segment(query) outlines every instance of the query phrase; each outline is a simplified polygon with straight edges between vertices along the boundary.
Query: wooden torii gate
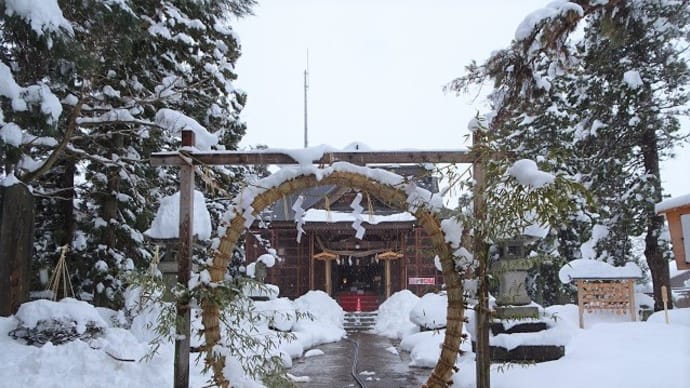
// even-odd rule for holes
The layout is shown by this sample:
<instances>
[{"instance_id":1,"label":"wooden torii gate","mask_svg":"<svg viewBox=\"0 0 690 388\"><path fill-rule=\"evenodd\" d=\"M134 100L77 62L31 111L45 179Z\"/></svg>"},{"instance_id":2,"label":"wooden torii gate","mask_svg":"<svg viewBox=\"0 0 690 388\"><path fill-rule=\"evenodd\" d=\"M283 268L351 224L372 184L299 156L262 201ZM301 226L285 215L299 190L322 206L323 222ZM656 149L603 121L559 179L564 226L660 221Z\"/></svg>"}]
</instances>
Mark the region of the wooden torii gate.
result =
<instances>
[{"instance_id":1,"label":"wooden torii gate","mask_svg":"<svg viewBox=\"0 0 690 388\"><path fill-rule=\"evenodd\" d=\"M180 200L178 268L177 282L186 286L190 278L193 240L193 226L194 168L198 165L255 165L278 164L298 164L300 163L287 153L270 150L232 151L212 151L208 152L192 151L195 144L195 135L193 131L182 130L182 149L178 151L153 153L150 158L152 166L176 166L180 168ZM323 165L343 161L361 165L371 164L422 163L458 163L474 165L474 177L478 187L482 187L484 174L477 156L466 150L432 150L428 151L416 150L405 150L401 151L372 151L326 152L318 159L312 160L312 164ZM187 388L189 384L190 334L190 310L188 301L177 300L177 321L175 347L174 388ZM486 347L485 353L488 358L488 334L486 344L482 344L481 338L477 338L477 346L481 348ZM485 207L475 204L475 213ZM478 317L486 315L478 313Z\"/></svg>"}]
</instances>

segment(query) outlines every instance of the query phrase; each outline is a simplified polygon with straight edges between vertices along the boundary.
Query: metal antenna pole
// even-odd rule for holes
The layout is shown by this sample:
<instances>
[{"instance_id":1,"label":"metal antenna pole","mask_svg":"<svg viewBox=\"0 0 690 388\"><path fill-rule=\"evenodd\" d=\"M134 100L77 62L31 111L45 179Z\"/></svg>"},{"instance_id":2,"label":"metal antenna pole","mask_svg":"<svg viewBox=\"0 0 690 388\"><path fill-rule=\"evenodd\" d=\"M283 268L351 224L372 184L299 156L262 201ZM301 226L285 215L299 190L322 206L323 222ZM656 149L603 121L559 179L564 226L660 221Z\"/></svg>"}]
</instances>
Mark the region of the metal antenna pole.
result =
<instances>
[{"instance_id":1,"label":"metal antenna pole","mask_svg":"<svg viewBox=\"0 0 690 388\"><path fill-rule=\"evenodd\" d=\"M309 64L308 59L308 49L307 52L307 59L306 68L304 71L304 148L308 148L308 86L309 88L308 79L308 68Z\"/></svg>"}]
</instances>

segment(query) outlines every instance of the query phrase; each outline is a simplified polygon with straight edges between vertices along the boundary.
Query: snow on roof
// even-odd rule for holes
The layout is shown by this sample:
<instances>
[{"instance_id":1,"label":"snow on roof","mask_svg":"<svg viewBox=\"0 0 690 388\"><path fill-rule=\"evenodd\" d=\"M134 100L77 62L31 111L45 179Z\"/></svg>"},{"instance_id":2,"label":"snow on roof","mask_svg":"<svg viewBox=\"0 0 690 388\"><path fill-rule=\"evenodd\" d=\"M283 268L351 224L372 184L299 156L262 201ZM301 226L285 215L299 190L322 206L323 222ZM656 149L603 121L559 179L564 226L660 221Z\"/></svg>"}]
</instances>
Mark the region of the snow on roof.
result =
<instances>
[{"instance_id":1,"label":"snow on roof","mask_svg":"<svg viewBox=\"0 0 690 388\"><path fill-rule=\"evenodd\" d=\"M324 222L328 223L345 222L354 222L356 217L353 213L349 212L328 211L321 209L310 209L305 212L304 219L307 222ZM362 213L362 221L373 225L376 224L391 222L404 222L415 221L416 219L411 213L407 212L395 213L397 214L383 215L370 214Z\"/></svg>"},{"instance_id":2,"label":"snow on roof","mask_svg":"<svg viewBox=\"0 0 690 388\"><path fill-rule=\"evenodd\" d=\"M356 141L349 144L343 148L343 151L355 152L358 151L372 151L372 148L365 144L359 141Z\"/></svg>"},{"instance_id":3,"label":"snow on roof","mask_svg":"<svg viewBox=\"0 0 690 388\"><path fill-rule=\"evenodd\" d=\"M564 265L559 272L559 278L562 283L566 284L575 279L621 279L642 278L642 271L635 263L629 262L622 267L615 267L605 262L591 259L576 259Z\"/></svg>"},{"instance_id":4,"label":"snow on roof","mask_svg":"<svg viewBox=\"0 0 690 388\"><path fill-rule=\"evenodd\" d=\"M656 204L655 209L656 213L662 213L666 212L671 209L683 206L690 205L690 194L686 194L678 197L670 198Z\"/></svg>"},{"instance_id":5,"label":"snow on roof","mask_svg":"<svg viewBox=\"0 0 690 388\"><path fill-rule=\"evenodd\" d=\"M174 194L161 199L160 206L150 228L143 233L151 238L160 239L170 239L179 237L179 213L180 195L179 191ZM210 239L212 230L210 214L206 207L204 195L199 191L195 190L194 201L194 213L193 232L199 239L204 240Z\"/></svg>"},{"instance_id":6,"label":"snow on roof","mask_svg":"<svg viewBox=\"0 0 690 388\"><path fill-rule=\"evenodd\" d=\"M245 221L245 227L250 227L256 218L255 211L252 205L256 197L275 187L300 176L314 175L318 181L336 172L347 172L364 176L381 184L404 190L407 195L408 209L402 209L413 213L422 206L426 206L435 211L440 210L443 206L442 196L419 187L413 183L407 182L405 178L399 175L383 169L378 169L360 166L345 162L336 162L329 166L321 168L311 165L286 166L250 186L245 187L236 198L233 209L225 214L222 221L227 224L237 215L242 215ZM225 234L225 226L220 226L219 235Z\"/></svg>"}]
</instances>

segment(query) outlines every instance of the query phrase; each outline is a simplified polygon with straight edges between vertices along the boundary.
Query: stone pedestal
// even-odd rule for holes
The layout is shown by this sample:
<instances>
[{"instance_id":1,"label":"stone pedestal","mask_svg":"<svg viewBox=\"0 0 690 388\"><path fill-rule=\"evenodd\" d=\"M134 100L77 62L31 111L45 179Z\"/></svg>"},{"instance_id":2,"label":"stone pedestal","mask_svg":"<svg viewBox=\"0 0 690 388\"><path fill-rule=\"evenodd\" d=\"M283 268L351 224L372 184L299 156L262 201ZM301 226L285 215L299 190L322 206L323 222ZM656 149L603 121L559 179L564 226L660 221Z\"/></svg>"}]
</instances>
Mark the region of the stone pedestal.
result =
<instances>
[{"instance_id":1,"label":"stone pedestal","mask_svg":"<svg viewBox=\"0 0 690 388\"><path fill-rule=\"evenodd\" d=\"M505 241L499 244L500 260L492 266L492 273L499 279L499 290L496 298L495 317L490 326L491 335L489 343L502 344L506 343L495 337L508 335L525 336L531 333L538 333L539 338L544 335L544 331L548 331L547 321L540 317L538 307L533 304L527 292L526 283L528 272L535 262L531 259L524 258L523 241L516 239ZM564 354L564 346L533 344L527 345L521 345L511 349L496 345L490 345L490 357L493 362L539 362L555 360L561 358Z\"/></svg>"}]
</instances>

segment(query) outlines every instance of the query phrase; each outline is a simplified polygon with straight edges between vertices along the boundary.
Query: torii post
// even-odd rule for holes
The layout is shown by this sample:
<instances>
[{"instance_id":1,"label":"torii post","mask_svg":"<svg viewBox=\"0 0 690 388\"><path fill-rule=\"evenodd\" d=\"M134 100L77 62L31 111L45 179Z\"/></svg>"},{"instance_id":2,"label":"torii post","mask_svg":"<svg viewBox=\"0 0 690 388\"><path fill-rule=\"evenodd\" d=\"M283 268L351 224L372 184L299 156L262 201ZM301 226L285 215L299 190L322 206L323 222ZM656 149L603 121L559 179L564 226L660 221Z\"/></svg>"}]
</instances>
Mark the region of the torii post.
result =
<instances>
[{"instance_id":1,"label":"torii post","mask_svg":"<svg viewBox=\"0 0 690 388\"><path fill-rule=\"evenodd\" d=\"M187 288L190 277L193 239L194 169L196 165L255 165L278 164L300 164L297 160L285 153L268 150L199 152L191 151L195 145L195 136L191 130L182 130L182 149L178 151L153 153L150 158L152 166L180 166L180 218L179 230L180 248L178 254L178 282ZM396 151L379 151L325 152L319 159L311 160L313 164L322 165L343 161L361 165L372 164L420 163L450 163L473 164L477 187L483 187L483 176L481 165L474 154L464 150L432 150L428 151L412 150ZM177 300L177 318L175 348L174 388L189 388L190 330L190 319L189 300ZM475 199L482 196L480 192L475 192ZM481 347L488 351L488 342ZM484 361L490 361L487 353Z\"/></svg>"}]
</instances>

